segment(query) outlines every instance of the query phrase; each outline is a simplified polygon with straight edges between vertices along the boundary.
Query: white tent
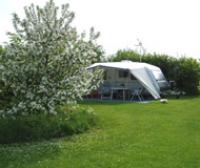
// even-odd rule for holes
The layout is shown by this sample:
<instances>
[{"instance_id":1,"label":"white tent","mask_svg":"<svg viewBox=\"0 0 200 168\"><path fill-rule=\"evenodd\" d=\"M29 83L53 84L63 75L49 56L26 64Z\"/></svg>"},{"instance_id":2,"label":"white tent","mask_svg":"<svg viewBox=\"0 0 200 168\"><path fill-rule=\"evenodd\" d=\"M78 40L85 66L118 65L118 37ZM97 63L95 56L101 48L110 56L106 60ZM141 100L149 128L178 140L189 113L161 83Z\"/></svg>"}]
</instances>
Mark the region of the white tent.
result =
<instances>
[{"instance_id":1,"label":"white tent","mask_svg":"<svg viewBox=\"0 0 200 168\"><path fill-rule=\"evenodd\" d=\"M151 65L146 63L142 63L129 61L123 61L121 62L112 62L100 63L96 63L87 68L90 69L91 69L99 67L100 68L112 68L124 70L128 70L140 83L155 99L159 99L160 97L160 87L159 83L164 83L166 84L167 82L160 68L156 66Z\"/></svg>"}]
</instances>

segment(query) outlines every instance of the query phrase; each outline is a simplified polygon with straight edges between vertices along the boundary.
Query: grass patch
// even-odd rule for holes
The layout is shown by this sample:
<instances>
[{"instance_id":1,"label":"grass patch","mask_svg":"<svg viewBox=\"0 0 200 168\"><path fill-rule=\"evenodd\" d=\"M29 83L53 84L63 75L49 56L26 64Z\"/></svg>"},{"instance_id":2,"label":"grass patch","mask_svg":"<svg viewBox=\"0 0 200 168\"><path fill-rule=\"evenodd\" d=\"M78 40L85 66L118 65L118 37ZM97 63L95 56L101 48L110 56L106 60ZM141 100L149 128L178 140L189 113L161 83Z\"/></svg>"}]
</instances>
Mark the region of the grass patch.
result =
<instances>
[{"instance_id":1,"label":"grass patch","mask_svg":"<svg viewBox=\"0 0 200 168\"><path fill-rule=\"evenodd\" d=\"M90 168L102 168L106 167L113 168L161 168L191 168L200 167L200 110L200 98L186 98L178 100L169 100L169 104L162 104L157 101L146 104L134 103L124 103L120 104L114 103L86 102L81 105L83 108L90 106L95 110L100 123L99 127L85 133L51 141L12 146L8 145L0 146L0 167L31 168L42 168L46 167L51 168L81 168L85 167Z\"/></svg>"},{"instance_id":2,"label":"grass patch","mask_svg":"<svg viewBox=\"0 0 200 168\"><path fill-rule=\"evenodd\" d=\"M73 109L66 106L59 111L58 115L37 115L18 117L15 119L0 119L0 143L3 144L13 143L20 142L26 142L38 140L42 140L46 139L62 137L78 133L81 133L85 131L90 128L90 127L96 123L96 119L93 113L89 110L85 108L79 108Z\"/></svg>"}]
</instances>

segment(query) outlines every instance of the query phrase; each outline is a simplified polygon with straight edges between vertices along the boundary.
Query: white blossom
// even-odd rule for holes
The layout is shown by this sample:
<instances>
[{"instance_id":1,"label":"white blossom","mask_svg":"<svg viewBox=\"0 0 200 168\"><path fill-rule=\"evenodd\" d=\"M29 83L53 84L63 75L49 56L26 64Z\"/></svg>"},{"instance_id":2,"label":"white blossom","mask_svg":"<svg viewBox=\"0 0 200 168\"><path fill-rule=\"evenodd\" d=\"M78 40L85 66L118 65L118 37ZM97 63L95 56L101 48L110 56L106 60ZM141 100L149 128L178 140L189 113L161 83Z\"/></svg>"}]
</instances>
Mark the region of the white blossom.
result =
<instances>
[{"instance_id":1,"label":"white blossom","mask_svg":"<svg viewBox=\"0 0 200 168\"><path fill-rule=\"evenodd\" d=\"M2 65L0 65L0 76L5 85L12 89L13 98L10 106L0 110L0 116L12 116L34 114L32 113L56 114L56 106L65 103L73 103L82 98L82 96L89 93L92 89L96 89L99 85L101 81L102 72L98 70L92 73L87 70L88 66L99 59L97 52L99 48L95 41L99 34L100 33L95 33L93 27L91 30L89 40L87 40L85 32L79 35L75 28L70 25L74 17L74 13L69 10L69 5L67 4L62 6L60 14L59 12L59 8L55 6L53 0L49 0L43 8L32 5L28 7L25 7L25 19L20 19L17 14L13 14L13 23L16 33L10 33L10 41L6 47L6 54L1 59Z\"/></svg>"}]
</instances>

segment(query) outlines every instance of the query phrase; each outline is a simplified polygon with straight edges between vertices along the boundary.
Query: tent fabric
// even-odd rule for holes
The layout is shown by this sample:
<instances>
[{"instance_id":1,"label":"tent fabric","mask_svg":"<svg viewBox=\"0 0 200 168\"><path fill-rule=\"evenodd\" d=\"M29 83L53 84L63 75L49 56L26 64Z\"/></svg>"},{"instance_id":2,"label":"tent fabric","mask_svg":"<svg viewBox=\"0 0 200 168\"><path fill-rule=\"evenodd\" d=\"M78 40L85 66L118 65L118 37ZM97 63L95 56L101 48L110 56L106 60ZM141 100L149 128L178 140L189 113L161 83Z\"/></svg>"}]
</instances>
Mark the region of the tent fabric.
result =
<instances>
[{"instance_id":1,"label":"tent fabric","mask_svg":"<svg viewBox=\"0 0 200 168\"><path fill-rule=\"evenodd\" d=\"M121 62L114 62L100 63L96 63L88 67L88 69L92 69L96 67L100 67L113 68L120 69L129 70L130 73L140 82L143 87L147 89L147 90L155 99L159 99L160 97L160 88L156 79L154 72L160 72L162 75L162 72L159 67L154 66L146 63L142 63L129 61L123 61Z\"/></svg>"},{"instance_id":2,"label":"tent fabric","mask_svg":"<svg viewBox=\"0 0 200 168\"><path fill-rule=\"evenodd\" d=\"M149 70L148 70L144 68L142 68L138 69L130 70L130 73L140 82L143 87L147 89L152 96L156 99L159 99L160 98L159 91L156 84L155 79L150 77L149 74Z\"/></svg>"}]
</instances>

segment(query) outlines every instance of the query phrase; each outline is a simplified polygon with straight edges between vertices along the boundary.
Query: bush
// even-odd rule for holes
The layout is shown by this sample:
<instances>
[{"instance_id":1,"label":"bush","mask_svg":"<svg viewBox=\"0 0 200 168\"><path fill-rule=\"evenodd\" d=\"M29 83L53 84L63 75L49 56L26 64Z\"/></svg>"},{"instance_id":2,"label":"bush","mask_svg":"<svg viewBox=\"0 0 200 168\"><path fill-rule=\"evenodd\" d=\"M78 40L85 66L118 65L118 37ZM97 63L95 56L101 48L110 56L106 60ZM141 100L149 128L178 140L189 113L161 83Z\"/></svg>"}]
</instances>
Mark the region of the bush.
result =
<instances>
[{"instance_id":1,"label":"bush","mask_svg":"<svg viewBox=\"0 0 200 168\"><path fill-rule=\"evenodd\" d=\"M94 114L91 110L82 108L73 108L65 107L61 109L57 115L42 115L22 116L18 117L15 119L8 118L2 119L0 119L0 143L3 144L32 141L39 140L43 140L53 138L62 137L70 135L84 132L92 126L96 124L96 118Z\"/></svg>"},{"instance_id":2,"label":"bush","mask_svg":"<svg viewBox=\"0 0 200 168\"><path fill-rule=\"evenodd\" d=\"M191 58L180 58L178 62L178 70L176 74L177 75L176 79L176 83L179 89L184 91L189 95L197 95L199 92L199 88L198 90L199 85L200 75L200 67L199 63L195 60Z\"/></svg>"}]
</instances>

